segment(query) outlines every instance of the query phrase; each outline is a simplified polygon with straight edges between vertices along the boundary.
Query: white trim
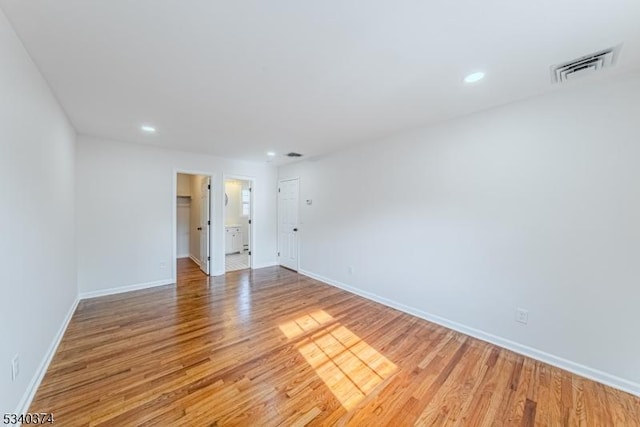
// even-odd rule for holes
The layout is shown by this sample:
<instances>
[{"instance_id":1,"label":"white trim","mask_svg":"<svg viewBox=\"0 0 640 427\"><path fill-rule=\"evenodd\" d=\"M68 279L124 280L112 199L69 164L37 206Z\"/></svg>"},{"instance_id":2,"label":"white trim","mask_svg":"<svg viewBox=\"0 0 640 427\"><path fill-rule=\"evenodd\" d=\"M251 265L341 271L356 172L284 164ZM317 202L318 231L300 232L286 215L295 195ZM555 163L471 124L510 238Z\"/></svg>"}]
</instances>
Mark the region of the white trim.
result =
<instances>
[{"instance_id":1,"label":"white trim","mask_svg":"<svg viewBox=\"0 0 640 427\"><path fill-rule=\"evenodd\" d=\"M34 397L48 368L50 363L53 358L76 309L80 299L76 297L76 298L69 309L59 329L40 364L37 370L18 405L15 411L16 414L22 414L27 413Z\"/></svg>"},{"instance_id":2,"label":"white trim","mask_svg":"<svg viewBox=\"0 0 640 427\"><path fill-rule=\"evenodd\" d=\"M177 257L178 259L189 258L190 258L190 255L188 254L178 254Z\"/></svg>"},{"instance_id":3,"label":"white trim","mask_svg":"<svg viewBox=\"0 0 640 427\"><path fill-rule=\"evenodd\" d=\"M395 309L481 340L562 369L609 386L640 397L640 384L625 379L563 358L489 333L403 304L316 274L305 270L299 270L300 274L317 280Z\"/></svg>"},{"instance_id":4,"label":"white trim","mask_svg":"<svg viewBox=\"0 0 640 427\"><path fill-rule=\"evenodd\" d=\"M190 254L189 256L188 254L188 258L189 258L199 266L200 266L200 261L194 256Z\"/></svg>"},{"instance_id":5,"label":"white trim","mask_svg":"<svg viewBox=\"0 0 640 427\"><path fill-rule=\"evenodd\" d=\"M79 298L81 300L85 299L98 297L117 294L127 292L144 289L161 286L168 285L177 283L171 279L164 279L161 280L117 287L102 290L86 292L80 293Z\"/></svg>"}]
</instances>

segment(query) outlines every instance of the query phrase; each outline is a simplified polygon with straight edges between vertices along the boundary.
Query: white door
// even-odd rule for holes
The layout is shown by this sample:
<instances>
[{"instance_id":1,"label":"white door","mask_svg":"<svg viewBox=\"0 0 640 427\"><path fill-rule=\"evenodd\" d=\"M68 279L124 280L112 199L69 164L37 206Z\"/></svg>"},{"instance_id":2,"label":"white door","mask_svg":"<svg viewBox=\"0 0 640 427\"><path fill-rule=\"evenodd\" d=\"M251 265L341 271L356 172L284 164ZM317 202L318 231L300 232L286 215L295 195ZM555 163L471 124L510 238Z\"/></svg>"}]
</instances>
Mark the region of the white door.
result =
<instances>
[{"instance_id":1,"label":"white door","mask_svg":"<svg viewBox=\"0 0 640 427\"><path fill-rule=\"evenodd\" d=\"M298 230L298 217L299 179L288 180L280 181L278 192L278 235L279 261L280 265L298 271L298 251L299 247Z\"/></svg>"},{"instance_id":2,"label":"white door","mask_svg":"<svg viewBox=\"0 0 640 427\"><path fill-rule=\"evenodd\" d=\"M210 244L209 240L210 234L210 178L208 177L202 180L201 187L201 224L199 228L200 232L200 267L202 271L208 275L210 270Z\"/></svg>"}]
</instances>

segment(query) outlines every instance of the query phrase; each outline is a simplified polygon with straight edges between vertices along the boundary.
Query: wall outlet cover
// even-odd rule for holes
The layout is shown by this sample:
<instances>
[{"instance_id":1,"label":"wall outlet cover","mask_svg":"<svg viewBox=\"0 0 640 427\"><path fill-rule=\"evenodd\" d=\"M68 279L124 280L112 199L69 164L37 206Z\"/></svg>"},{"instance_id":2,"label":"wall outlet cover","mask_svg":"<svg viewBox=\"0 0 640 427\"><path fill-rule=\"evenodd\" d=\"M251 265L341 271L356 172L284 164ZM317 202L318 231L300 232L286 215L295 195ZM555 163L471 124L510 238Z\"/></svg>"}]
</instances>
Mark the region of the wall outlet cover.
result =
<instances>
[{"instance_id":1,"label":"wall outlet cover","mask_svg":"<svg viewBox=\"0 0 640 427\"><path fill-rule=\"evenodd\" d=\"M518 308L516 311L516 321L523 324L527 324L528 322L528 311L524 309Z\"/></svg>"}]
</instances>

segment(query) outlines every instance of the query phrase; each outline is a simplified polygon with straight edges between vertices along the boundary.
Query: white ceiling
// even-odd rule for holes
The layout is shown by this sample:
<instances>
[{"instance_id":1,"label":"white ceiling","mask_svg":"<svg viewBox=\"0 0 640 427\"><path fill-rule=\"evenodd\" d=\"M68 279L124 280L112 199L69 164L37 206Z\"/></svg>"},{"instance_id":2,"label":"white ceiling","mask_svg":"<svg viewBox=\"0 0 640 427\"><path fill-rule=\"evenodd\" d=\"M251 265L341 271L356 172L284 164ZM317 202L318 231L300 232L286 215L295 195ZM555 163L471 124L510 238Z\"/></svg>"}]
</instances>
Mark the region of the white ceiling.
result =
<instances>
[{"instance_id":1,"label":"white ceiling","mask_svg":"<svg viewBox=\"0 0 640 427\"><path fill-rule=\"evenodd\" d=\"M281 154L294 150L309 156L320 155L349 144L361 142L553 90L564 90L550 83L549 66L624 42L618 65L598 77L588 77L589 83L640 71L640 1L634 0L385 0L354 1L350 0L233 0L223 1L201 0L0 0L0 4L80 133L242 159L265 161L268 149ZM463 76L477 70L486 70L487 76L480 84L464 85ZM154 135L143 135L138 128L143 123L153 124L159 131Z\"/></svg>"}]
</instances>

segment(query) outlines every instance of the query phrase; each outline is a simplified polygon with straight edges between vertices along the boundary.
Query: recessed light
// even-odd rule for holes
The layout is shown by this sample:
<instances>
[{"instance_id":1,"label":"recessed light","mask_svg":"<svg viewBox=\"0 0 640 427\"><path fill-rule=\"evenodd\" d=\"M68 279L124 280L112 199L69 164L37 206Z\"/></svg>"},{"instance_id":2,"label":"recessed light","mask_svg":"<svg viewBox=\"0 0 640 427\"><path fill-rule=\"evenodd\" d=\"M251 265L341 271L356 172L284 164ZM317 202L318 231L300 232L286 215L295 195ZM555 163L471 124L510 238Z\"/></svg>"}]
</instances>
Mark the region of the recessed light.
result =
<instances>
[{"instance_id":1,"label":"recessed light","mask_svg":"<svg viewBox=\"0 0 640 427\"><path fill-rule=\"evenodd\" d=\"M466 76L464 80L467 83L473 83L477 82L481 80L485 77L485 73L483 72L476 72Z\"/></svg>"},{"instance_id":2,"label":"recessed light","mask_svg":"<svg viewBox=\"0 0 640 427\"><path fill-rule=\"evenodd\" d=\"M142 125L141 128L141 130L147 133L154 133L156 132L156 128L152 126L148 125Z\"/></svg>"},{"instance_id":3,"label":"recessed light","mask_svg":"<svg viewBox=\"0 0 640 427\"><path fill-rule=\"evenodd\" d=\"M266 153L268 155L266 156L273 157L277 154L275 152L271 151L270 151Z\"/></svg>"}]
</instances>

